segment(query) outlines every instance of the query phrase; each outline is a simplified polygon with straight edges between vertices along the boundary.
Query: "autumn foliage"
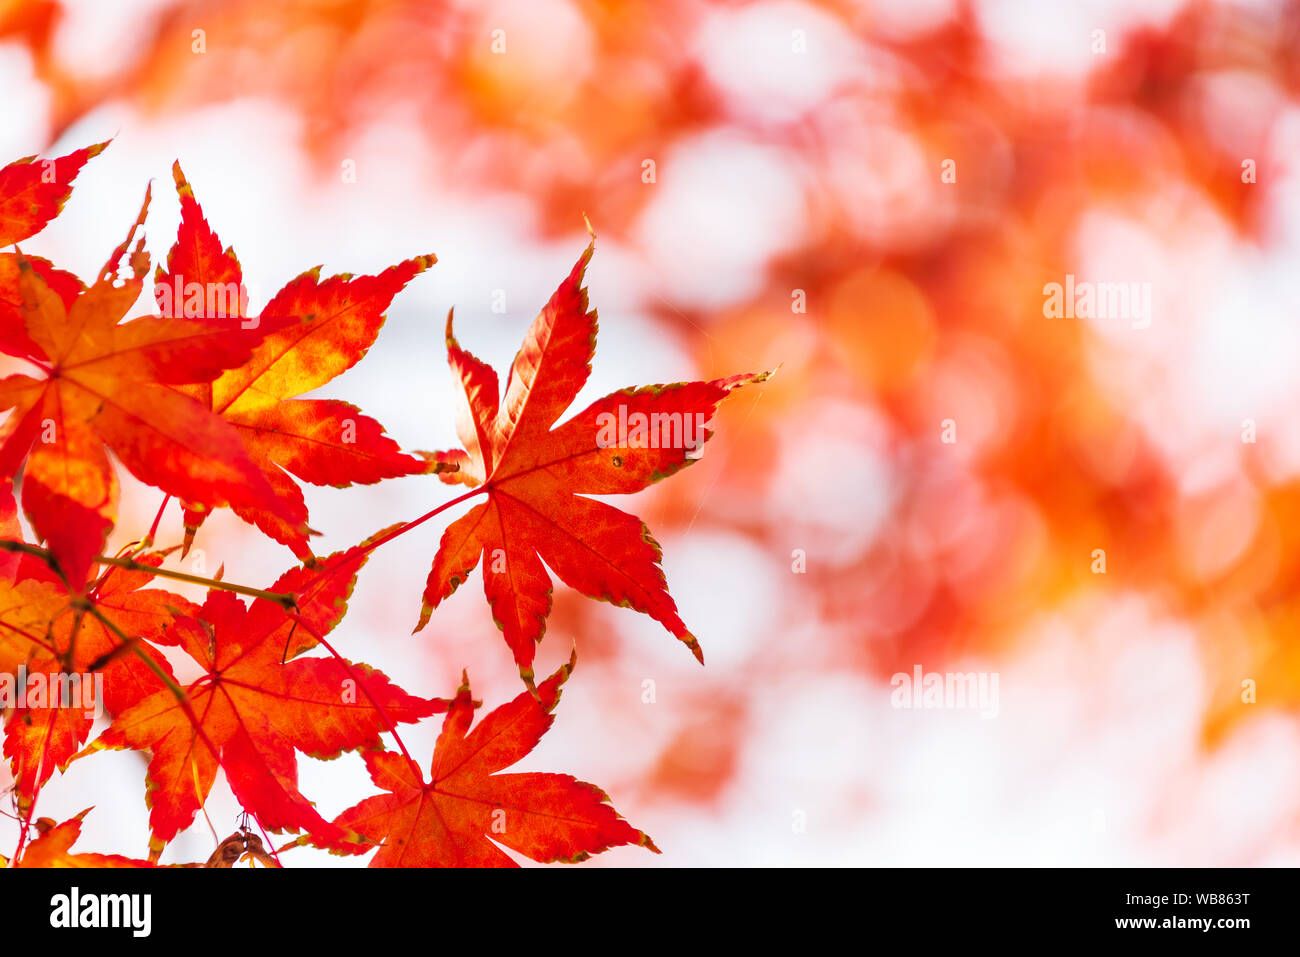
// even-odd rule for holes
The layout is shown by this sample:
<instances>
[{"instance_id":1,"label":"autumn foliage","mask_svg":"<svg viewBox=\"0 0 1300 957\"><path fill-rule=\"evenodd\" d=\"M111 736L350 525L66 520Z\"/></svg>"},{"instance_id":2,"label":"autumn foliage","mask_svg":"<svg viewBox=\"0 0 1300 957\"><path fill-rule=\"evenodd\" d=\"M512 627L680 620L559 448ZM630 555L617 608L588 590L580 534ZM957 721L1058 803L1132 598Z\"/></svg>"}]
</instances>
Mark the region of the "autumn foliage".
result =
<instances>
[{"instance_id":1,"label":"autumn foliage","mask_svg":"<svg viewBox=\"0 0 1300 957\"><path fill-rule=\"evenodd\" d=\"M1293 859L1300 788L1269 769L1292 767L1300 703L1300 397L1299 170L1300 0L1134 4L504 0L175 0L118 4L0 0L0 63L10 147L0 146L0 395L0 479L16 478L1 537L24 548L0 553L4 662L98 671L115 718L165 690L194 732L196 778L167 804L152 719L97 742L106 722L38 706L4 713L0 852L150 855L147 840L184 825L158 862L318 862L366 843L230 821L242 737L223 711L184 713L177 692L224 703L221 642L242 640L233 607L208 644L177 618L204 621L207 588L165 577L178 567L239 584L247 616L299 614L328 644L297 650L307 625L229 709L244 716L313 660L350 661L350 719L369 708L363 661L422 701L455 700L463 667L487 708L536 692L576 643L581 662L547 736L513 771L567 770L601 784L666 853L621 846L593 864L915 864L924 846L942 863L1274 863ZM262 758L274 777L297 774L307 802L264 776L242 798L291 819L412 798L366 833L392 845L421 813L441 711L409 723L396 706L377 734L390 755L411 744L409 774L380 776L366 729L349 719L333 730L360 743L326 766L299 749ZM894 676L925 671L1002 674L1006 708L991 722L890 708ZM652 487L700 449L611 450L595 439L603 412L708 414L725 393L702 464ZM1045 288L1070 278L1150 286L1149 325L1045 314ZM277 578L319 572L365 542L346 620L326 630ZM105 285L97 270L129 230L152 176L148 263L135 259L138 230ZM600 230L588 304L564 278L583 248L582 213ZM780 375L735 393L732 374L780 365ZM488 842L525 864L497 829L510 823L488 815ZM556 356L534 358L549 323Z\"/></svg>"},{"instance_id":2,"label":"autumn foliage","mask_svg":"<svg viewBox=\"0 0 1300 957\"><path fill-rule=\"evenodd\" d=\"M578 861L618 844L656 845L617 814L601 789L563 774L508 772L550 728L577 658L538 684L531 666L551 609L552 582L543 562L574 591L648 614L703 660L667 589L656 541L640 518L586 496L636 492L692 463L711 434L706 428L690 442L605 441L602 425L640 415L680 423L707 422L730 392L767 374L621 390L556 425L588 378L596 346L597 321L582 284L594 245L587 248L528 330L502 391L495 371L461 348L447 319L447 360L462 389L455 418L463 450L405 453L378 422L344 401L299 398L357 364L375 342L393 299L437 258L418 254L374 276L322 276L314 269L289 280L255 316L243 299L240 261L214 232L178 163L173 172L182 215L176 241L153 275L153 308L135 316L151 267L141 231L152 196L91 282L22 252L21 244L56 218L83 168L107 143L52 160L22 159L0 169L0 270L0 350L31 368L0 380L0 549L0 673L10 680L59 673L101 679L109 726L91 741L92 715L31 690L5 715L3 751L14 779L20 839L9 860L16 866L137 866L158 862L168 843L195 821L220 770L255 828L344 854L373 854L371 866L514 865L494 841L538 861ZM406 596L418 629L480 563L488 605L524 681L518 697L476 719L468 676L450 698L424 694L420 675L388 676L339 652L328 640L373 552L451 506L482 498L448 526L434 556L421 612L415 595ZM141 797L149 807L149 859L73 852L82 816L60 823L32 817L40 795L71 764L112 748L140 751L149 758ZM341 487L427 473L431 493L460 483L465 493L355 546L324 557L312 553L310 519L299 482ZM189 575L167 565L201 537L205 517L225 507L298 558L274 582L237 584ZM354 751L379 792L330 821L298 787L297 755L329 758ZM117 517L122 471L159 491L162 505L149 536L115 555L103 554ZM280 857L246 827L217 849L214 867L245 857L276 865ZM430 764L408 754L398 727L439 716L444 723ZM162 587L175 578L210 587L201 605ZM170 660L190 658L202 676L181 686ZM184 524L163 522L171 500L178 501ZM18 505L36 537L25 542Z\"/></svg>"}]
</instances>

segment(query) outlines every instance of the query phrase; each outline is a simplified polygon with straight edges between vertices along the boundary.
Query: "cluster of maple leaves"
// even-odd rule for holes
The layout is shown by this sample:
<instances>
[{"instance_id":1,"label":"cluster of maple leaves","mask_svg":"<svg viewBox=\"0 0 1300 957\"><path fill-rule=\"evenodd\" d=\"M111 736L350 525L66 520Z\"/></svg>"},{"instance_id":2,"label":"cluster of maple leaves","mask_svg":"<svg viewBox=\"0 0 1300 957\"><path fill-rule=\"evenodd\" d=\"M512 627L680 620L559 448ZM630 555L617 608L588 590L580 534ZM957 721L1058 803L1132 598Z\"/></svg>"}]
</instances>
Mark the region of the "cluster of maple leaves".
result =
<instances>
[{"instance_id":1,"label":"cluster of maple leaves","mask_svg":"<svg viewBox=\"0 0 1300 957\"><path fill-rule=\"evenodd\" d=\"M374 853L371 866L513 865L497 842L538 861L576 861L616 845L654 843L617 814L602 790L563 774L501 772L530 752L547 730L575 660L538 684L531 666L551 608L551 570L572 589L649 614L703 659L666 589L658 546L640 519L584 495L635 492L691 463L696 453L687 447L603 447L597 422L625 410L710 419L727 393L766 374L618 391L555 426L588 379L598 325L582 284L590 246L532 324L501 391L495 371L459 347L448 320L445 347L462 387L456 423L463 450L407 454L376 421L344 401L299 398L355 365L375 342L394 296L437 259L419 255L373 276L320 276L316 269L292 279L253 317L242 300L157 296L158 313L126 319L142 294L150 263L141 233L151 198L91 285L18 246L57 217L83 167L106 143L51 160L20 159L1 170L0 351L31 368L0 379L0 672L102 675L108 728L89 742L94 720L83 708L27 699L4 714L4 746L20 835L10 866L135 866L156 864L169 841L195 821L220 770L256 827L341 854ZM327 637L344 616L356 578L374 550L454 504L483 498L445 530L429 574L417 630L483 559L484 592L526 688L477 722L467 676L451 699L413 695L382 673L339 654ZM83 815L61 823L32 817L41 789L70 763L105 749L147 752L146 793L151 834L148 860L72 851ZM325 558L314 555L302 482L340 487L424 473L468 490L424 515ZM225 507L292 551L298 563L265 589L188 576L165 565L174 552L187 552L209 511ZM178 164L173 170L182 216L175 244L154 273L154 290L242 289L241 263L213 232ZM327 821L297 786L297 754L327 758L358 750L379 793ZM149 535L114 555L104 554L120 495L117 465L166 496ZM428 774L403 746L396 726L444 715ZM242 829L214 852L215 867L242 857L279 864L250 829ZM166 505L174 497L183 510L176 546L154 547ZM164 650L193 659L205 674L181 688ZM202 605L157 586L159 578L208 584ZM24 541L15 487L37 542Z\"/></svg>"}]
</instances>

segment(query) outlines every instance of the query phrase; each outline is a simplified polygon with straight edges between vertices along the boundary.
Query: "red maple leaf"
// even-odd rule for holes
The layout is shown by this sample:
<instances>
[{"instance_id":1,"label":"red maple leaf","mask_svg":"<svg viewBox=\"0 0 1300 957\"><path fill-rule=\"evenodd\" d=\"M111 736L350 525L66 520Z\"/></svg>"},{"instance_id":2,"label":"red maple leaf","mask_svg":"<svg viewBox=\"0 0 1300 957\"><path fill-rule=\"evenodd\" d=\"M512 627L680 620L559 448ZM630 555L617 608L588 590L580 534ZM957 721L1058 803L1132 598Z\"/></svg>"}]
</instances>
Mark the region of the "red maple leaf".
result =
<instances>
[{"instance_id":1,"label":"red maple leaf","mask_svg":"<svg viewBox=\"0 0 1300 957\"><path fill-rule=\"evenodd\" d=\"M212 590L194 618L180 617L173 630L177 644L207 672L187 688L184 704L169 690L153 694L116 716L111 726L83 754L102 749L132 748L151 752L147 774L152 856L188 825L207 798L219 766L240 804L268 830L305 830L328 836L336 833L297 788L296 750L317 758L331 758L345 750L377 746L388 721L411 722L446 709L446 701L414 697L392 684L382 672L334 658L299 656L318 644L313 635L326 635L343 616L358 571L365 559L364 545L327 558L328 574L296 567L280 577L270 591L297 596L297 620L291 619L277 602L261 597L248 606L229 592Z\"/></svg>"},{"instance_id":2,"label":"red maple leaf","mask_svg":"<svg viewBox=\"0 0 1300 957\"><path fill-rule=\"evenodd\" d=\"M376 276L335 275L321 282L318 267L287 283L262 310L260 320L278 326L256 347L250 360L210 381L180 388L233 426L250 457L275 492L279 509L232 502L234 512L279 542L288 545L300 559L310 558L308 512L302 492L287 473L312 484L343 487L426 471L426 461L403 453L378 422L340 400L295 398L330 381L357 363L375 342L392 299L415 276L437 261L434 255L410 258ZM158 266L154 289L166 313L201 319L220 306L218 318L243 317L242 268L231 247L225 249L207 222L178 163L173 170L183 215L165 270ZM186 548L207 513L201 504L186 503Z\"/></svg>"},{"instance_id":3,"label":"red maple leaf","mask_svg":"<svg viewBox=\"0 0 1300 957\"><path fill-rule=\"evenodd\" d=\"M119 483L106 453L110 449L133 475L176 496L213 506L236 502L274 510L281 508L268 482L250 459L233 427L170 386L211 380L226 368L244 363L269 327L243 329L237 321L216 322L149 316L119 323L140 294L148 262L141 238L130 255L132 275L119 284L115 278L148 208L149 194L125 242L115 250L95 283L68 301L46 282L31 262L19 257L24 330L38 354L28 357L39 373L0 378L0 410L13 409L0 428L0 474L23 474L22 505L40 539L44 539L73 588L80 586L115 521Z\"/></svg>"},{"instance_id":4,"label":"red maple leaf","mask_svg":"<svg viewBox=\"0 0 1300 957\"><path fill-rule=\"evenodd\" d=\"M10 762L20 809L26 809L55 770L65 767L87 738L97 710L118 713L167 685L157 671L172 676L168 662L150 643L165 643L176 614L197 612L197 605L165 590L146 587L154 577L145 571L107 567L95 573L85 598L131 640L132 647L101 621L76 605L62 583L35 556L0 554L0 681L13 681L13 693L24 691L24 704L13 707L5 717L3 754ZM21 542L22 536L9 480L0 481L0 538ZM161 552L138 556L141 565L160 565L164 557ZM68 685L69 702L62 699L64 676L76 676L76 685ZM29 679L21 689L17 680L19 667L25 667Z\"/></svg>"},{"instance_id":5,"label":"red maple leaf","mask_svg":"<svg viewBox=\"0 0 1300 957\"><path fill-rule=\"evenodd\" d=\"M526 683L532 685L535 644L542 639L551 605L551 582L543 562L571 587L587 596L631 607L658 620L702 661L700 646L679 617L660 566L660 548L640 519L582 494L632 493L689 465L713 433L705 427L721 401L736 387L766 379L769 373L738 375L732 378L621 390L601 398L560 426L551 428L586 383L596 342L597 314L588 310L583 278L594 244L587 249L528 330L500 400L496 372L457 345L449 314L446 336L450 366L462 385L456 428L466 450L437 454L438 462L459 464L459 471L439 473L444 481L483 487L488 499L446 528L428 578L418 632L441 601L452 594L483 557L485 594Z\"/></svg>"},{"instance_id":6,"label":"red maple leaf","mask_svg":"<svg viewBox=\"0 0 1300 957\"><path fill-rule=\"evenodd\" d=\"M368 798L336 817L334 824L363 838L335 843L330 849L342 853L364 854L379 845L371 867L518 866L494 844L495 840L539 862L577 862L616 845L636 844L659 852L649 837L628 824L610 804L607 795L598 788L567 775L550 773L497 773L528 755L555 720L551 713L575 662L571 660L538 687L536 697L526 691L489 714L470 732L475 706L466 677L448 711L431 762L430 781L402 754L374 749L363 754L373 782L386 793Z\"/></svg>"},{"instance_id":7,"label":"red maple leaf","mask_svg":"<svg viewBox=\"0 0 1300 957\"><path fill-rule=\"evenodd\" d=\"M168 643L169 627L177 614L197 610L197 606L165 590L143 587L151 578L147 573L107 568L88 591L88 599L135 643L132 649L97 618L77 611L64 594L41 644L33 644L24 660L29 682L42 681L44 703L35 703L29 687L28 706L15 708L7 716L4 727L4 756L10 761L20 808L27 805L56 769L63 769L86 741L98 709L110 714L121 713L153 693L166 693L167 686L155 668L172 677L170 664L150 643ZM55 676L77 676L72 702L61 701ZM13 674L18 663L11 659L0 662L0 671ZM161 554L137 558L141 562L162 562ZM148 656L154 667L147 665L140 656Z\"/></svg>"},{"instance_id":8,"label":"red maple leaf","mask_svg":"<svg viewBox=\"0 0 1300 957\"><path fill-rule=\"evenodd\" d=\"M106 141L57 159L37 162L35 157L20 159L0 170L0 247L18 243L41 231L61 210L71 193L73 182L87 161L108 146ZM13 253L0 253L0 351L21 358L33 358L42 354L27 334L21 310L22 296L19 284L21 257ZM77 277L53 266L48 260L28 256L27 261L63 301L68 309L84 287Z\"/></svg>"},{"instance_id":9,"label":"red maple leaf","mask_svg":"<svg viewBox=\"0 0 1300 957\"><path fill-rule=\"evenodd\" d=\"M8 246L22 241L39 232L60 212L71 193L73 182L89 159L95 157L107 147L108 141L73 152L61 158L40 161L34 156L19 159L0 169L0 246Z\"/></svg>"}]
</instances>

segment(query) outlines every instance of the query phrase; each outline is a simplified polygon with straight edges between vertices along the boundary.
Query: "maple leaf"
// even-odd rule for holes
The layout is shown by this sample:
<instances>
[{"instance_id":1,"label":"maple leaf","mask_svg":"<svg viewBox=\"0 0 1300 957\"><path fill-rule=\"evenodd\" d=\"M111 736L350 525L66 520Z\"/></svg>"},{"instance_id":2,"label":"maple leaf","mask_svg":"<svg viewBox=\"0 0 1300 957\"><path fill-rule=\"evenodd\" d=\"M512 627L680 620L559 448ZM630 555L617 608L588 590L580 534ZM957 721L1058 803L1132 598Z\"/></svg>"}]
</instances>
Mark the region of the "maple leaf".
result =
<instances>
[{"instance_id":1,"label":"maple leaf","mask_svg":"<svg viewBox=\"0 0 1300 957\"><path fill-rule=\"evenodd\" d=\"M423 459L404 454L379 423L343 400L296 398L327 383L357 363L374 344L393 298L410 280L436 262L434 255L411 258L375 276L337 275L321 281L319 266L290 281L262 310L261 319L280 326L256 347L249 362L228 370L211 382L179 388L232 424L251 459L275 491L281 510L232 502L235 513L293 551L299 559L310 559L308 512L302 492L287 473L312 484L342 487L422 472L428 467ZM159 265L155 277L155 292L188 317L204 315L209 305L185 294L185 289L242 288L242 267L231 248L224 248L208 223L178 163L173 169L183 215L165 270ZM185 514L187 548L207 511L190 503ZM225 296L242 317L244 307L238 295Z\"/></svg>"},{"instance_id":2,"label":"maple leaf","mask_svg":"<svg viewBox=\"0 0 1300 957\"><path fill-rule=\"evenodd\" d=\"M41 231L62 209L72 190L72 184L88 160L98 155L108 146L108 141L78 150L60 158L38 162L34 156L19 159L0 169L0 247L20 242Z\"/></svg>"},{"instance_id":3,"label":"maple leaf","mask_svg":"<svg viewBox=\"0 0 1300 957\"><path fill-rule=\"evenodd\" d=\"M0 551L0 585L12 584L18 581L32 579L56 583L57 577L39 557L14 551ZM22 544L24 533L19 520L17 505L13 489L13 478L4 475L0 480L0 539Z\"/></svg>"},{"instance_id":4,"label":"maple leaf","mask_svg":"<svg viewBox=\"0 0 1300 957\"><path fill-rule=\"evenodd\" d=\"M19 868L149 868L155 866L152 862L113 855L83 852L73 853L70 848L79 838L83 819L92 808L87 808L69 820L56 824L52 819L42 818L34 823L40 835L25 848L19 860L13 866Z\"/></svg>"},{"instance_id":5,"label":"maple leaf","mask_svg":"<svg viewBox=\"0 0 1300 957\"><path fill-rule=\"evenodd\" d=\"M440 465L459 465L459 471L440 471L441 480L485 488L488 499L451 524L442 537L424 592L424 607L415 631L425 627L434 608L457 588L483 557L485 595L526 684L532 687L534 648L543 636L551 605L551 582L543 561L569 586L590 597L632 607L658 620L703 662L700 646L679 617L659 563L662 552L644 524L636 517L580 494L634 493L692 463L712 433L704 427L720 403L734 388L766 379L770 373L739 375L724 379L621 390L600 399L553 431L553 424L576 397L589 375L597 333L597 312L588 310L583 276L595 244L589 246L530 327L514 360L502 400L495 371L461 348L454 337L449 314L446 334L449 362L463 389L458 399L457 430L465 449L433 456ZM640 422L645 417L646 427L620 439L617 425Z\"/></svg>"},{"instance_id":6,"label":"maple leaf","mask_svg":"<svg viewBox=\"0 0 1300 957\"><path fill-rule=\"evenodd\" d=\"M33 578L17 577L14 573L19 563L5 562L12 570L0 579L0 675L13 674L21 664L42 656L52 659L58 656L50 636L51 624L67 607L67 596L54 582Z\"/></svg>"},{"instance_id":7,"label":"maple leaf","mask_svg":"<svg viewBox=\"0 0 1300 957\"><path fill-rule=\"evenodd\" d=\"M61 210L72 190L72 184L87 161L101 152L109 144L105 142L79 150L61 158L36 163L33 156L13 162L0 171L0 246L7 246L24 240L42 230ZM19 285L21 257L12 253L0 253L0 351L21 358L32 358L40 355L40 349L27 335L21 311L22 297ZM59 296L67 309L84 288L77 277L52 265L49 261L35 257L27 257L31 266Z\"/></svg>"},{"instance_id":8,"label":"maple leaf","mask_svg":"<svg viewBox=\"0 0 1300 957\"><path fill-rule=\"evenodd\" d=\"M238 501L272 509L280 508L269 483L249 458L234 428L170 385L210 380L226 368L246 362L267 329L242 329L237 322L218 323L149 316L118 324L139 296L148 261L140 238L130 257L133 275L119 284L114 279L149 206L148 191L140 215L95 282L68 305L27 259L18 260L25 332L40 354L33 359L40 376L12 375L0 380L0 410L13 409L0 428L0 474L23 474L22 506L39 537L46 541L62 572L75 588L82 585L115 520L119 484L106 452L109 448L135 477L184 499L214 506Z\"/></svg>"},{"instance_id":9,"label":"maple leaf","mask_svg":"<svg viewBox=\"0 0 1300 957\"><path fill-rule=\"evenodd\" d=\"M0 556L0 682L15 675L19 666L31 661L56 660L57 650L51 634L53 623L68 607L67 597L54 576L34 556L3 552ZM22 542L22 530L18 520L11 479L0 479L0 537L17 542ZM24 777L14 769L21 796L24 789ZM13 721L12 711L7 720Z\"/></svg>"},{"instance_id":10,"label":"maple leaf","mask_svg":"<svg viewBox=\"0 0 1300 957\"><path fill-rule=\"evenodd\" d=\"M135 642L133 649L99 619L76 608L62 583L33 555L0 555L0 681L11 680L13 693L18 694L18 667L25 667L29 676L26 706L13 707L5 718L3 754L10 761L19 807L24 811L56 769L63 769L88 737L97 707L114 714L167 687L158 670L171 677L170 664L151 644L169 642L169 629L177 614L195 614L198 606L165 590L145 587L154 577L145 571L106 567L86 592L89 602ZM9 480L0 481L0 538L22 542ZM66 703L58 698L62 686L48 675L78 675L76 700ZM165 553L151 553L135 559L143 565L160 565ZM34 701L34 689L39 688L44 703Z\"/></svg>"},{"instance_id":11,"label":"maple leaf","mask_svg":"<svg viewBox=\"0 0 1300 957\"><path fill-rule=\"evenodd\" d=\"M371 701L377 701L392 722L411 722L446 709L444 700L414 697L392 684L382 672L333 658L297 657L318 643L311 633L325 635L342 619L358 571L367 554L363 545L325 559L328 572L295 567L280 577L271 590L296 596L300 626L274 601L258 597L249 607L229 592L212 590L195 617L180 617L172 630L177 644L207 672L188 686L184 704L169 691L156 692L117 716L110 727L82 755L103 749L127 748L151 752L147 773L152 856L190 823L207 798L219 766L225 770L228 783L242 806L268 830L306 830L327 835L335 832L298 789L295 749L316 758L331 758L346 750L379 745L379 733L390 729Z\"/></svg>"},{"instance_id":12,"label":"maple leaf","mask_svg":"<svg viewBox=\"0 0 1300 957\"><path fill-rule=\"evenodd\" d=\"M470 731L475 706L466 677L449 708L431 760L430 781L402 754L374 749L363 754L373 782L386 793L366 799L335 818L335 825L360 837L334 843L330 849L338 853L362 854L380 845L371 867L518 866L493 843L493 839L539 862L577 862L616 845L636 844L660 853L648 836L631 826L614 810L603 790L567 775L551 773L497 773L529 754L554 721L553 710L577 656L537 687L537 697L526 691L486 716Z\"/></svg>"},{"instance_id":13,"label":"maple leaf","mask_svg":"<svg viewBox=\"0 0 1300 957\"><path fill-rule=\"evenodd\" d=\"M135 643L133 648L97 618L76 610L65 593L41 645L33 645L23 662L29 676L47 675L45 702L12 709L5 721L4 755L10 762L20 809L29 806L42 785L58 770L63 770L88 738L98 708L110 715L122 712L152 694L172 694L159 671L175 681L171 666L153 645L171 643L169 628L177 615L197 612L198 606L166 590L142 587L151 577L145 573L109 568L96 580L88 596L93 605ZM60 702L54 675L77 675L80 695L70 702ZM13 673L14 661L0 661L0 672ZM137 561L161 563L161 555L143 555Z\"/></svg>"},{"instance_id":14,"label":"maple leaf","mask_svg":"<svg viewBox=\"0 0 1300 957\"><path fill-rule=\"evenodd\" d=\"M85 291L84 285L75 275L59 269L47 260L36 257L0 252L0 352L22 359L39 361L42 351L27 332L22 310L23 296L20 283L24 261L37 274L62 302L65 310L70 309L79 295Z\"/></svg>"}]
</instances>

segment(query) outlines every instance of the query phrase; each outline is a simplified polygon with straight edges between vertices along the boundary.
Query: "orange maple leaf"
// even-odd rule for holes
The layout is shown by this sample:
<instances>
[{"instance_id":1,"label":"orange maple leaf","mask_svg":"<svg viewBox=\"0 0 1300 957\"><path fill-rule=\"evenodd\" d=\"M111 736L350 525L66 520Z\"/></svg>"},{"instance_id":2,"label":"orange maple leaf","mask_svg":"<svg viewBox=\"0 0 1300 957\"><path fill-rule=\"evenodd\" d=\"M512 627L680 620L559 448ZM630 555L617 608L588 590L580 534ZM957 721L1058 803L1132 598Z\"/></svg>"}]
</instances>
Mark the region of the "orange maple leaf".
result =
<instances>
[{"instance_id":1,"label":"orange maple leaf","mask_svg":"<svg viewBox=\"0 0 1300 957\"><path fill-rule=\"evenodd\" d=\"M131 648L110 627L72 602L72 596L42 561L32 556L0 553L0 676L14 678L13 691L25 690L24 701L11 709L5 717L3 755L9 760L20 810L27 809L56 769L63 769L86 740L98 709L117 714L167 685L157 671L172 677L171 666L152 644L167 643L176 614L197 614L197 605L165 590L146 587L154 577L147 571L107 567L93 574L85 598L135 644ZM0 480L0 538L21 543L22 537L10 480ZM68 685L71 701L62 700L62 678L52 680L51 675L77 675L77 686ZM161 565L165 553L152 553L136 557L141 565ZM29 678L24 689L17 681L19 667L25 667Z\"/></svg>"},{"instance_id":2,"label":"orange maple leaf","mask_svg":"<svg viewBox=\"0 0 1300 957\"><path fill-rule=\"evenodd\" d=\"M155 866L151 862L122 856L87 852L72 852L71 847L79 838L83 819L92 808L87 808L68 820L57 824L50 819L42 818L34 823L39 833L38 837L27 846L19 859L13 866L17 868L149 868Z\"/></svg>"},{"instance_id":3,"label":"orange maple leaf","mask_svg":"<svg viewBox=\"0 0 1300 957\"><path fill-rule=\"evenodd\" d=\"M13 375L0 379L0 410L13 409L0 428L0 474L23 474L22 505L39 537L46 541L62 572L74 587L80 586L115 521L119 488L106 452L110 448L126 468L139 479L186 500L214 506L237 502L277 511L281 507L264 475L254 466L232 426L169 386L210 380L227 368L245 363L270 325L242 329L237 321L207 323L152 315L120 323L140 294L148 260L140 238L130 256L132 275L120 284L114 278L148 209L149 193L125 241L112 254L96 282L68 304L26 259L19 262L25 332L40 354L29 358L39 375Z\"/></svg>"},{"instance_id":4,"label":"orange maple leaf","mask_svg":"<svg viewBox=\"0 0 1300 957\"><path fill-rule=\"evenodd\" d=\"M404 261L375 276L336 275L321 282L318 267L289 282L262 310L260 320L278 326L256 348L248 362L224 372L211 382L179 387L233 426L248 455L275 492L279 509L232 502L233 511L305 560L310 558L308 512L302 492L286 472L311 484L343 487L426 471L426 461L403 453L378 422L340 400L295 398L330 381L357 363L375 342L392 299L414 277L437 261L429 254ZM224 306L222 318L243 315L242 268L231 247L224 249L206 219L178 163L173 168L183 216L165 268L158 266L154 289L175 314L193 318L205 317L213 306ZM186 503L186 549L207 513L199 504ZM228 289L223 298L210 300L201 292ZM185 289L201 293L191 299Z\"/></svg>"}]
</instances>

